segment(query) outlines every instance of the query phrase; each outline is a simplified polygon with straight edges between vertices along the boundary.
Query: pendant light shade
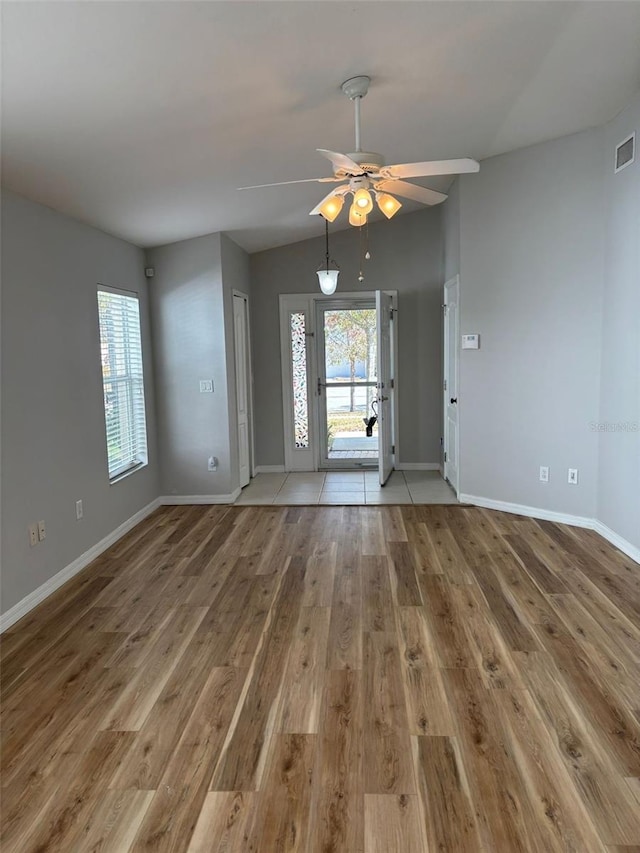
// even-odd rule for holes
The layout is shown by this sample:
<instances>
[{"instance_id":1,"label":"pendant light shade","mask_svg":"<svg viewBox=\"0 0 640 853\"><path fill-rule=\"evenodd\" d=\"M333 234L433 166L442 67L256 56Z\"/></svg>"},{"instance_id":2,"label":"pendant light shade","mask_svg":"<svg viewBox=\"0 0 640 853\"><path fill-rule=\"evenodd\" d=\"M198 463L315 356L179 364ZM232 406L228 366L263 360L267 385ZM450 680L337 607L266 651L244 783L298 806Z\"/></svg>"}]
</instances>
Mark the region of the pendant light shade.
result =
<instances>
[{"instance_id":1,"label":"pendant light shade","mask_svg":"<svg viewBox=\"0 0 640 853\"><path fill-rule=\"evenodd\" d=\"M336 291L339 272L339 269L319 269L317 272L320 288L323 294L327 295L331 295Z\"/></svg>"},{"instance_id":2,"label":"pendant light shade","mask_svg":"<svg viewBox=\"0 0 640 853\"><path fill-rule=\"evenodd\" d=\"M336 291L339 272L339 268L335 261L330 259L329 252L328 219L325 217L325 259L318 269L317 272L320 288L323 294L327 295L331 295Z\"/></svg>"}]
</instances>

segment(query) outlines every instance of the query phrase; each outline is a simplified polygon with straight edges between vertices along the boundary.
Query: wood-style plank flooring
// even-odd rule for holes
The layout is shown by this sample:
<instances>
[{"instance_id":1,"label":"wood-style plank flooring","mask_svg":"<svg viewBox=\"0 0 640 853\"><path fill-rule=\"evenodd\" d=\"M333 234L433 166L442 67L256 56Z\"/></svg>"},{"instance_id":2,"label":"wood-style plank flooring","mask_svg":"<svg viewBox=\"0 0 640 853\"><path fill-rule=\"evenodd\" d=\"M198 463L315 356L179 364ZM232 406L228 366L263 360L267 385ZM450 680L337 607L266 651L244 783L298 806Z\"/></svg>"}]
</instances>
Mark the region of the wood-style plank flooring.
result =
<instances>
[{"instance_id":1,"label":"wood-style plank flooring","mask_svg":"<svg viewBox=\"0 0 640 853\"><path fill-rule=\"evenodd\" d=\"M462 506L308 507L162 507L2 637L2 853L41 851L236 851L332 853L473 853L640 852L640 567L590 531Z\"/></svg>"}]
</instances>

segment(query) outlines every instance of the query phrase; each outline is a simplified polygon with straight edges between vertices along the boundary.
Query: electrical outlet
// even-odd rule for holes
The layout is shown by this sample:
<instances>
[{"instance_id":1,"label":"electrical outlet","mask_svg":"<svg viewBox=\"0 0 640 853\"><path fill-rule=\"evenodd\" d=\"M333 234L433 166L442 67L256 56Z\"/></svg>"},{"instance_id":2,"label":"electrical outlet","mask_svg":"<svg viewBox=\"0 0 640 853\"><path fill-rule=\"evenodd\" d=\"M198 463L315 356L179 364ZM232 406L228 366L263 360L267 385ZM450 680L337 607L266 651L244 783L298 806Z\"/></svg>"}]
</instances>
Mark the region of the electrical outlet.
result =
<instances>
[{"instance_id":1,"label":"electrical outlet","mask_svg":"<svg viewBox=\"0 0 640 853\"><path fill-rule=\"evenodd\" d=\"M79 520L83 518L83 502L82 500L78 500L77 502L76 500L76 516L77 520Z\"/></svg>"},{"instance_id":2,"label":"electrical outlet","mask_svg":"<svg viewBox=\"0 0 640 853\"><path fill-rule=\"evenodd\" d=\"M38 525L34 522L29 524L28 528L28 532L30 545L32 547L38 544Z\"/></svg>"},{"instance_id":3,"label":"electrical outlet","mask_svg":"<svg viewBox=\"0 0 640 853\"><path fill-rule=\"evenodd\" d=\"M549 466L540 466L539 471L539 480L542 482L549 482Z\"/></svg>"},{"instance_id":4,"label":"electrical outlet","mask_svg":"<svg viewBox=\"0 0 640 853\"><path fill-rule=\"evenodd\" d=\"M38 540L41 541L45 540L46 536L45 520L39 521L37 526L38 534Z\"/></svg>"},{"instance_id":5,"label":"electrical outlet","mask_svg":"<svg viewBox=\"0 0 640 853\"><path fill-rule=\"evenodd\" d=\"M578 485L578 469L573 469L569 468L568 471L568 483Z\"/></svg>"},{"instance_id":6,"label":"electrical outlet","mask_svg":"<svg viewBox=\"0 0 640 853\"><path fill-rule=\"evenodd\" d=\"M218 464L218 460L215 456L210 456L208 459L208 470L209 472L213 472L217 471Z\"/></svg>"},{"instance_id":7,"label":"electrical outlet","mask_svg":"<svg viewBox=\"0 0 640 853\"><path fill-rule=\"evenodd\" d=\"M214 389L213 380L209 379L207 380L200 380L199 385L200 393L213 393Z\"/></svg>"}]
</instances>

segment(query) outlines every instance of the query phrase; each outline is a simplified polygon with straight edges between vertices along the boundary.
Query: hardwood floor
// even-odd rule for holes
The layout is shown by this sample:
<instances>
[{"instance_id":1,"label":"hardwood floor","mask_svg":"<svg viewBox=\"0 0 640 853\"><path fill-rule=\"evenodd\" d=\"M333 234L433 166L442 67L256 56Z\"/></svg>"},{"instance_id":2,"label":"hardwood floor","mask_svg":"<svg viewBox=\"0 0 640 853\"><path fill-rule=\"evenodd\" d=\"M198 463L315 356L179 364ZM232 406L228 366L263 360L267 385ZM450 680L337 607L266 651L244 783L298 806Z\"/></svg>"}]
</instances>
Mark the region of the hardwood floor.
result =
<instances>
[{"instance_id":1,"label":"hardwood floor","mask_svg":"<svg viewBox=\"0 0 640 853\"><path fill-rule=\"evenodd\" d=\"M640 852L640 567L592 532L481 509L457 506L267 507L177 507L160 509L2 637L2 851L236 851L333 853L473 853Z\"/></svg>"}]
</instances>

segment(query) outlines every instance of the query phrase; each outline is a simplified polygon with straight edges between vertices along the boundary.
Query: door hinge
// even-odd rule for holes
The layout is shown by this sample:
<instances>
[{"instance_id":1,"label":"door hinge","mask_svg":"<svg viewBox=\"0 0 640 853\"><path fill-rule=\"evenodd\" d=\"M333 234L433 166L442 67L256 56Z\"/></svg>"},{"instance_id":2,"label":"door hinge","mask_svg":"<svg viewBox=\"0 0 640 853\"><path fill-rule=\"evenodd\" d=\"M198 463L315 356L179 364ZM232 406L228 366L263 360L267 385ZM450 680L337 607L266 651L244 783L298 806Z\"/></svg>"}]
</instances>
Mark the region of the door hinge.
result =
<instances>
[{"instance_id":1,"label":"door hinge","mask_svg":"<svg viewBox=\"0 0 640 853\"><path fill-rule=\"evenodd\" d=\"M443 383L443 390L447 391L447 380L445 379Z\"/></svg>"},{"instance_id":2,"label":"door hinge","mask_svg":"<svg viewBox=\"0 0 640 853\"><path fill-rule=\"evenodd\" d=\"M444 462L447 462L447 453L445 450L444 455Z\"/></svg>"},{"instance_id":3,"label":"door hinge","mask_svg":"<svg viewBox=\"0 0 640 853\"><path fill-rule=\"evenodd\" d=\"M394 379L392 377L390 380L390 388L393 389L394 389L395 385Z\"/></svg>"},{"instance_id":4,"label":"door hinge","mask_svg":"<svg viewBox=\"0 0 640 853\"><path fill-rule=\"evenodd\" d=\"M395 445L394 443L391 447L391 453L394 454L395 454Z\"/></svg>"}]
</instances>

